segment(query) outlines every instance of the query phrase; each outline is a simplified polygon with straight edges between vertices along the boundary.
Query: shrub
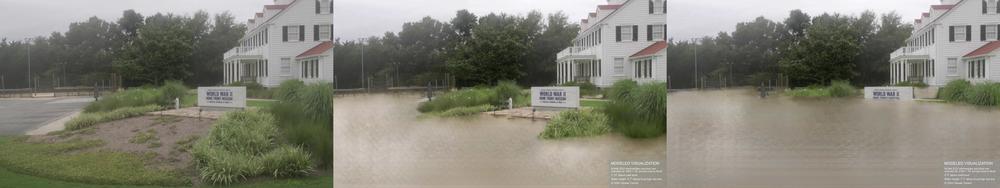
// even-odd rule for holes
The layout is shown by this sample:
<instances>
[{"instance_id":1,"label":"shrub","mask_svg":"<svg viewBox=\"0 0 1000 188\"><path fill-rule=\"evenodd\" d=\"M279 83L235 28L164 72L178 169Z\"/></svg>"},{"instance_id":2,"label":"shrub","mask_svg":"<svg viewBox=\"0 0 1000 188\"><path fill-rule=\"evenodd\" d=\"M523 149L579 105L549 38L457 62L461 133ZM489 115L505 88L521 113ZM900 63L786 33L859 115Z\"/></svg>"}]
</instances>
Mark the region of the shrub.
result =
<instances>
[{"instance_id":1,"label":"shrub","mask_svg":"<svg viewBox=\"0 0 1000 188\"><path fill-rule=\"evenodd\" d=\"M422 103L418 107L418 111L425 113L446 111L453 108L462 107L469 107L489 104L493 104L492 100L497 99L495 92L489 89L477 88L470 89L465 89L444 94L436 97L430 101Z\"/></svg>"},{"instance_id":2,"label":"shrub","mask_svg":"<svg viewBox=\"0 0 1000 188\"><path fill-rule=\"evenodd\" d=\"M131 89L113 94L102 97L101 99L92 103L85 107L84 111L85 113L104 112L112 111L116 109L127 107L136 107L157 104L161 104L161 95L159 91L155 89L148 89L139 88L135 89Z\"/></svg>"},{"instance_id":3,"label":"shrub","mask_svg":"<svg viewBox=\"0 0 1000 188\"><path fill-rule=\"evenodd\" d=\"M829 93L829 96L834 97L848 97L855 96L858 94L858 90L847 81L833 81L829 87L827 89Z\"/></svg>"},{"instance_id":4,"label":"shrub","mask_svg":"<svg viewBox=\"0 0 1000 188\"><path fill-rule=\"evenodd\" d=\"M1000 104L1000 84L996 83L986 83L975 85L968 89L964 94L964 101L970 104L982 106L995 106Z\"/></svg>"},{"instance_id":5,"label":"shrub","mask_svg":"<svg viewBox=\"0 0 1000 188\"><path fill-rule=\"evenodd\" d=\"M173 106L175 99L183 99L187 93L189 89L180 82L178 81L168 81L158 89L160 99L158 100L158 104L162 106Z\"/></svg>"},{"instance_id":6,"label":"shrub","mask_svg":"<svg viewBox=\"0 0 1000 188\"><path fill-rule=\"evenodd\" d=\"M648 138L661 136L666 133L666 88L665 84L658 83L644 84L639 86L633 81L620 81L613 85L609 93L610 99L605 111L611 123L611 127L629 137L634 138Z\"/></svg>"},{"instance_id":7,"label":"shrub","mask_svg":"<svg viewBox=\"0 0 1000 188\"><path fill-rule=\"evenodd\" d=\"M205 181L218 184L228 184L251 177L261 175L288 176L305 174L311 172L312 164L308 155L303 151L293 151L285 146L279 144L274 141L278 133L275 120L270 114L252 111L229 112L216 123L206 138L199 140L193 147L192 152L197 162L200 175Z\"/></svg>"},{"instance_id":8,"label":"shrub","mask_svg":"<svg viewBox=\"0 0 1000 188\"><path fill-rule=\"evenodd\" d=\"M601 94L601 90L597 86L592 83L586 82L568 82L563 84L560 86L571 87L579 87L580 91L581 97L586 96L595 96Z\"/></svg>"},{"instance_id":9,"label":"shrub","mask_svg":"<svg viewBox=\"0 0 1000 188\"><path fill-rule=\"evenodd\" d=\"M470 107L461 107L453 108L443 112L437 114L438 116L447 117L452 117L467 116L479 114L483 112L487 112L492 110L496 108L495 107L491 105L487 104L485 105L476 106Z\"/></svg>"},{"instance_id":10,"label":"shrub","mask_svg":"<svg viewBox=\"0 0 1000 188\"><path fill-rule=\"evenodd\" d=\"M147 113L159 110L162 107L154 105L147 105L149 106L137 107L125 107L109 112L84 113L79 116L72 119L65 124L65 128L68 130L78 130L90 127L95 125L101 123L141 116Z\"/></svg>"},{"instance_id":11,"label":"shrub","mask_svg":"<svg viewBox=\"0 0 1000 188\"><path fill-rule=\"evenodd\" d=\"M298 97L299 93L305 86L304 82L297 80L288 80L283 82L282 82L280 86L276 88L273 94L274 99L281 101L298 101Z\"/></svg>"},{"instance_id":12,"label":"shrub","mask_svg":"<svg viewBox=\"0 0 1000 188\"><path fill-rule=\"evenodd\" d=\"M951 102L959 102L964 100L965 94L972 86L971 82L964 80L955 80L948 83L945 87L941 88L938 95L940 99Z\"/></svg>"},{"instance_id":13,"label":"shrub","mask_svg":"<svg viewBox=\"0 0 1000 188\"><path fill-rule=\"evenodd\" d=\"M601 135L611 131L611 129L608 124L608 118L604 114L590 110L571 110L562 112L556 117L549 121L543 132L539 133L539 138L548 139L556 139L570 137L584 137Z\"/></svg>"},{"instance_id":14,"label":"shrub","mask_svg":"<svg viewBox=\"0 0 1000 188\"><path fill-rule=\"evenodd\" d=\"M491 102L492 105L497 106L507 106L508 100L516 98L521 95L523 89L514 82L512 81L501 81L493 89L496 98Z\"/></svg>"}]
</instances>

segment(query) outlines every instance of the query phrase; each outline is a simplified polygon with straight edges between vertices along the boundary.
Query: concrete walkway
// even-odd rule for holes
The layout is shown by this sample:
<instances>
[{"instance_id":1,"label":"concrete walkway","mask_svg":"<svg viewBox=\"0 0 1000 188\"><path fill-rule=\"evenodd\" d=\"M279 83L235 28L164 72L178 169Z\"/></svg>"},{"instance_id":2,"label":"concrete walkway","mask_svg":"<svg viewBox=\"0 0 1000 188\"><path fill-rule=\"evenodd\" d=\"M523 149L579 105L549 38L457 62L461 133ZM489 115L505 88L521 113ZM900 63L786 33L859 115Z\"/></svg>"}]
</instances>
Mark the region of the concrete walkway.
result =
<instances>
[{"instance_id":1,"label":"concrete walkway","mask_svg":"<svg viewBox=\"0 0 1000 188\"><path fill-rule=\"evenodd\" d=\"M51 132L60 131L65 130L65 123L66 123L74 118L79 116L81 113L80 111L76 111L59 119L52 121L48 122L43 126L33 130L27 132L26 135L45 135Z\"/></svg>"}]
</instances>

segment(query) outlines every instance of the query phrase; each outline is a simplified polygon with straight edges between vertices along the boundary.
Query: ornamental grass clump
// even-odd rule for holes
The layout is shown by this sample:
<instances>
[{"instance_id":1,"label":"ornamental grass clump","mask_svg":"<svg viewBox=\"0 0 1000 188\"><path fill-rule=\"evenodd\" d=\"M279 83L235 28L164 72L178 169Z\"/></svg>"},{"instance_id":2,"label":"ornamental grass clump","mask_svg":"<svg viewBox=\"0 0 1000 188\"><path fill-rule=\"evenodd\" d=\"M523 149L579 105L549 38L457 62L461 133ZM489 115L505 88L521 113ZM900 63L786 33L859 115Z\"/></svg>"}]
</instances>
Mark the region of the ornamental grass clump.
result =
<instances>
[{"instance_id":1,"label":"ornamental grass clump","mask_svg":"<svg viewBox=\"0 0 1000 188\"><path fill-rule=\"evenodd\" d=\"M982 84L978 84L971 87L964 93L964 101L967 103L980 106L997 106L1000 102L1000 84L996 83L984 83Z\"/></svg>"},{"instance_id":2,"label":"ornamental grass clump","mask_svg":"<svg viewBox=\"0 0 1000 188\"><path fill-rule=\"evenodd\" d=\"M156 105L146 105L148 106L134 107L124 107L108 112L84 113L72 119L66 123L64 125L67 130L73 131L91 127L100 123L102 123L119 120L145 115L146 113L155 111L161 109L161 107Z\"/></svg>"},{"instance_id":3,"label":"ornamental grass clump","mask_svg":"<svg viewBox=\"0 0 1000 188\"><path fill-rule=\"evenodd\" d=\"M612 131L608 124L608 117L602 113L592 110L570 110L562 112L553 119L549 121L543 132L539 133L539 138L546 139L557 139L573 137L584 137L602 135Z\"/></svg>"},{"instance_id":4,"label":"ornamental grass clump","mask_svg":"<svg viewBox=\"0 0 1000 188\"><path fill-rule=\"evenodd\" d=\"M965 94L972 86L971 82L964 80L955 80L950 82L944 87L939 90L938 98L946 101L953 102L960 102L964 101Z\"/></svg>"},{"instance_id":5,"label":"ornamental grass clump","mask_svg":"<svg viewBox=\"0 0 1000 188\"><path fill-rule=\"evenodd\" d=\"M300 148L281 144L277 140L279 132L274 117L268 113L253 111L229 112L216 123L206 138L200 140L193 146L192 153L198 166L200 177L207 182L217 184L229 184L257 176L269 176L277 178L301 176L306 175L312 172L312 164L309 153Z\"/></svg>"},{"instance_id":6,"label":"ornamental grass clump","mask_svg":"<svg viewBox=\"0 0 1000 188\"><path fill-rule=\"evenodd\" d=\"M279 100L269 110L276 118L283 137L287 142L297 145L310 152L321 168L329 168L332 163L332 102L332 87L328 84L314 84L306 85L299 81L285 81L275 91L275 98Z\"/></svg>"},{"instance_id":7,"label":"ornamental grass clump","mask_svg":"<svg viewBox=\"0 0 1000 188\"><path fill-rule=\"evenodd\" d=\"M649 138L661 136L666 133L666 88L665 84L659 83L654 83L639 85L633 81L629 80L624 80L615 83L608 92L609 102L604 111L607 115L611 126L614 130L632 138Z\"/></svg>"}]
</instances>

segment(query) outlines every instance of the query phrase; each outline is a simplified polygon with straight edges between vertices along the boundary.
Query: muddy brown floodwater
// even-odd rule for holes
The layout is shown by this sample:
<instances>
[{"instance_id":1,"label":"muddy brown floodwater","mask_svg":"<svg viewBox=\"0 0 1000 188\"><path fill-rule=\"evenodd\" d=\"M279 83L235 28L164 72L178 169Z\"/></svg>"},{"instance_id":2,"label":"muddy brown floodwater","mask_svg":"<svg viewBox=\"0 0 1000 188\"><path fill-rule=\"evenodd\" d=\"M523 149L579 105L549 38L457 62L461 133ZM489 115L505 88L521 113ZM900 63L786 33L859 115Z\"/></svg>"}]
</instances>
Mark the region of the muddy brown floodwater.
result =
<instances>
[{"instance_id":1,"label":"muddy brown floodwater","mask_svg":"<svg viewBox=\"0 0 1000 188\"><path fill-rule=\"evenodd\" d=\"M701 187L884 187L916 188L921 187L943 187L943 161L981 160L1000 161L1000 110L979 108L964 105L918 102L892 102L857 99L796 99L785 97L758 98L752 90L723 90L719 91L695 91L671 93L668 99L668 184L672 187L696 188Z\"/></svg>"},{"instance_id":2,"label":"muddy brown floodwater","mask_svg":"<svg viewBox=\"0 0 1000 188\"><path fill-rule=\"evenodd\" d=\"M447 118L421 117L416 108L422 97L417 94L374 94L368 95L336 97L334 108L334 180L336 188L369 187L608 187L608 164L609 160L663 160L666 156L666 138L634 140L615 134L586 138L570 139L554 141L537 139L537 135L543 130L546 122L483 116L464 118Z\"/></svg>"}]
</instances>

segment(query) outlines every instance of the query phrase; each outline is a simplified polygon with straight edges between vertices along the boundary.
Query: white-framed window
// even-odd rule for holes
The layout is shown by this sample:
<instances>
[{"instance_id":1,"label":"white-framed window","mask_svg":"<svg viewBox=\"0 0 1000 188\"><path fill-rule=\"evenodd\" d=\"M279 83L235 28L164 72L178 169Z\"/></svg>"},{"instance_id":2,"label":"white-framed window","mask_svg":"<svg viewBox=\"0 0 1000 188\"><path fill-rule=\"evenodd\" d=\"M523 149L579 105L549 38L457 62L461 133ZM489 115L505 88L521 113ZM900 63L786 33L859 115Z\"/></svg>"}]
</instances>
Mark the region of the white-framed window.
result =
<instances>
[{"instance_id":1,"label":"white-framed window","mask_svg":"<svg viewBox=\"0 0 1000 188\"><path fill-rule=\"evenodd\" d=\"M987 70L986 59L984 58L978 58L967 61L967 67L968 73L967 77L973 79L980 79L985 78L989 75L987 75Z\"/></svg>"},{"instance_id":2,"label":"white-framed window","mask_svg":"<svg viewBox=\"0 0 1000 188\"><path fill-rule=\"evenodd\" d=\"M283 41L287 42L292 41L304 41L305 37L305 26L303 25L290 25L288 26L283 26Z\"/></svg>"},{"instance_id":3,"label":"white-framed window","mask_svg":"<svg viewBox=\"0 0 1000 188\"><path fill-rule=\"evenodd\" d=\"M665 14L666 12L666 4L665 0L649 0L649 14Z\"/></svg>"},{"instance_id":4,"label":"white-framed window","mask_svg":"<svg viewBox=\"0 0 1000 188\"><path fill-rule=\"evenodd\" d=\"M617 38L619 42L624 41L638 41L638 25L623 25L617 27L618 32L618 36Z\"/></svg>"},{"instance_id":5,"label":"white-framed window","mask_svg":"<svg viewBox=\"0 0 1000 188\"><path fill-rule=\"evenodd\" d=\"M952 26L953 33L952 37L952 41L970 41L971 37L970 33L969 32L969 27L971 26Z\"/></svg>"},{"instance_id":6,"label":"white-framed window","mask_svg":"<svg viewBox=\"0 0 1000 188\"><path fill-rule=\"evenodd\" d=\"M281 58L281 74L284 76L290 76L291 74L291 58L285 57L283 58Z\"/></svg>"},{"instance_id":7,"label":"white-framed window","mask_svg":"<svg viewBox=\"0 0 1000 188\"><path fill-rule=\"evenodd\" d=\"M665 40L665 35L664 33L666 29L666 25L664 24L657 24L655 25L649 25L650 31L648 31L652 34L648 35L649 36L648 40L651 41L655 41L661 39Z\"/></svg>"},{"instance_id":8,"label":"white-framed window","mask_svg":"<svg viewBox=\"0 0 1000 188\"><path fill-rule=\"evenodd\" d=\"M624 73L625 68L624 64L625 62L625 58L620 57L616 57L615 59L614 57L614 70L616 75L622 76Z\"/></svg>"},{"instance_id":9,"label":"white-framed window","mask_svg":"<svg viewBox=\"0 0 1000 188\"><path fill-rule=\"evenodd\" d=\"M958 58L948 58L948 66L947 64L948 72L948 76L958 76Z\"/></svg>"},{"instance_id":10,"label":"white-framed window","mask_svg":"<svg viewBox=\"0 0 1000 188\"><path fill-rule=\"evenodd\" d=\"M315 2L316 14L331 14L333 10L332 7L332 0L316 0Z\"/></svg>"},{"instance_id":11,"label":"white-framed window","mask_svg":"<svg viewBox=\"0 0 1000 188\"><path fill-rule=\"evenodd\" d=\"M635 60L633 66L634 64L634 78L652 78L653 70L652 58L645 58L643 59Z\"/></svg>"},{"instance_id":12,"label":"white-framed window","mask_svg":"<svg viewBox=\"0 0 1000 188\"><path fill-rule=\"evenodd\" d=\"M988 41L997 40L998 38L998 28L999 30L998 25L985 25L985 39L983 40Z\"/></svg>"},{"instance_id":13,"label":"white-framed window","mask_svg":"<svg viewBox=\"0 0 1000 188\"><path fill-rule=\"evenodd\" d=\"M989 14L996 14L1000 13L1000 9L998 9L998 0L984 0L984 5L985 5L984 9L984 13Z\"/></svg>"}]
</instances>

